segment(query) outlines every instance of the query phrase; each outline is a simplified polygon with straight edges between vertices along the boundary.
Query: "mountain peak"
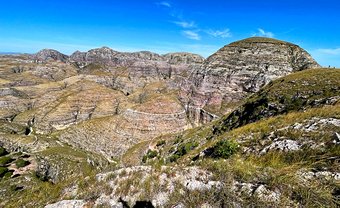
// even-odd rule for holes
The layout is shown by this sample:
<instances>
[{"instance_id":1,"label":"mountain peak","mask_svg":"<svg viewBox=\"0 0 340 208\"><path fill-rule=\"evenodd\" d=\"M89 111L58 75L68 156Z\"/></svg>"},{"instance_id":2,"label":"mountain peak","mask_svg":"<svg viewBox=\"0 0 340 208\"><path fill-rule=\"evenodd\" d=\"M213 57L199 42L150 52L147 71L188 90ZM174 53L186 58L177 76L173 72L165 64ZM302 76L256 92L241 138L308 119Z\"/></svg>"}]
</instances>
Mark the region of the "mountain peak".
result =
<instances>
[{"instance_id":1,"label":"mountain peak","mask_svg":"<svg viewBox=\"0 0 340 208\"><path fill-rule=\"evenodd\" d=\"M57 61L66 62L68 60L68 56L64 54L59 52L59 51L52 49L45 49L41 50L35 54L34 55L34 59L38 61L42 61L53 60Z\"/></svg>"},{"instance_id":2,"label":"mountain peak","mask_svg":"<svg viewBox=\"0 0 340 208\"><path fill-rule=\"evenodd\" d=\"M249 38L248 38L233 42L228 45L229 46L239 46L245 44L263 43L274 44L283 44L294 45L294 44L284 41L272 38L264 37L251 37Z\"/></svg>"}]
</instances>

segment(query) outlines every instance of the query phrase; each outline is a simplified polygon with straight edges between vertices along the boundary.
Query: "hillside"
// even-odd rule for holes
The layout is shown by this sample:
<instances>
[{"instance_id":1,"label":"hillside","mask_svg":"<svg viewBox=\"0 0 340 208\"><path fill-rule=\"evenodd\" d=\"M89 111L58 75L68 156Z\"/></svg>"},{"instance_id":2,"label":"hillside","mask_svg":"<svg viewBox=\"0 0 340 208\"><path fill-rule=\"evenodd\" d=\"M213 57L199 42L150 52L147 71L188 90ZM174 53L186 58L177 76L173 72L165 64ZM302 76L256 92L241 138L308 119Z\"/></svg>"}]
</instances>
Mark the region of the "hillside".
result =
<instances>
[{"instance_id":1,"label":"hillside","mask_svg":"<svg viewBox=\"0 0 340 208\"><path fill-rule=\"evenodd\" d=\"M340 74L340 69L315 69L294 73L272 82L247 99L243 105L233 112L207 126L192 129L179 134L162 136L150 142L149 147L143 151L135 149L147 147L140 145L126 153L133 155L125 157L133 157L136 152L145 152L136 157L135 165L145 163L156 167L161 164L198 167L204 170L211 171L216 181L224 183L223 191L230 189L235 190L227 193L230 197L242 206L247 206L254 203L260 206L299 206L308 207L321 205L325 203L331 207L335 207L339 202L339 196L337 192L339 188L339 144L340 116L339 89L340 83L337 78ZM214 191L211 197L222 201L210 201L214 207L226 199ZM205 192L201 192L195 199L197 204ZM273 106L281 103L280 111ZM298 98L296 90L300 93ZM285 98L283 103L281 98Z\"/></svg>"},{"instance_id":2,"label":"hillside","mask_svg":"<svg viewBox=\"0 0 340 208\"><path fill-rule=\"evenodd\" d=\"M162 55L146 51L130 53L116 51L107 47L98 48L83 52L76 51L70 57L51 49L45 49L33 55L24 54L0 56L0 198L0 207L184 207L243 207L247 206L270 207L312 207L326 204L333 208L339 205L340 105L340 70L321 68L307 52L298 46L287 42L266 38L250 38L226 45L206 59L196 54L184 53L173 53Z\"/></svg>"}]
</instances>

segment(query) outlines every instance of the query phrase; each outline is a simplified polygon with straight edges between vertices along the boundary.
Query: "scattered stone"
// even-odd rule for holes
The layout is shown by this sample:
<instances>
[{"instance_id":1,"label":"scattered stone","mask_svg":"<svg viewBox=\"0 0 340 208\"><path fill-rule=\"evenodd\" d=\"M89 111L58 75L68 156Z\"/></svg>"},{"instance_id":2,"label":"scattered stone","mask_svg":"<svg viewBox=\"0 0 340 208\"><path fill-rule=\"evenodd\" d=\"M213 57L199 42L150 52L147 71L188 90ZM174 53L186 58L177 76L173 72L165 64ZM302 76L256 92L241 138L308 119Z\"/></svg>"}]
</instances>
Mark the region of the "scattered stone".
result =
<instances>
[{"instance_id":1,"label":"scattered stone","mask_svg":"<svg viewBox=\"0 0 340 208\"><path fill-rule=\"evenodd\" d=\"M263 149L260 153L260 154L264 154L271 150L277 150L285 152L294 151L295 151L299 150L301 146L298 142L293 140L285 139L286 140L276 141L275 141L271 144Z\"/></svg>"},{"instance_id":2,"label":"scattered stone","mask_svg":"<svg viewBox=\"0 0 340 208\"><path fill-rule=\"evenodd\" d=\"M280 201L280 197L282 195L278 192L272 191L268 189L263 185L261 185L255 190L254 195L256 196L262 201L274 203L278 203Z\"/></svg>"},{"instance_id":3,"label":"scattered stone","mask_svg":"<svg viewBox=\"0 0 340 208\"><path fill-rule=\"evenodd\" d=\"M83 200L62 200L64 201L60 201L53 204L46 205L45 208L62 208L60 207L65 208L85 208L86 202Z\"/></svg>"}]
</instances>

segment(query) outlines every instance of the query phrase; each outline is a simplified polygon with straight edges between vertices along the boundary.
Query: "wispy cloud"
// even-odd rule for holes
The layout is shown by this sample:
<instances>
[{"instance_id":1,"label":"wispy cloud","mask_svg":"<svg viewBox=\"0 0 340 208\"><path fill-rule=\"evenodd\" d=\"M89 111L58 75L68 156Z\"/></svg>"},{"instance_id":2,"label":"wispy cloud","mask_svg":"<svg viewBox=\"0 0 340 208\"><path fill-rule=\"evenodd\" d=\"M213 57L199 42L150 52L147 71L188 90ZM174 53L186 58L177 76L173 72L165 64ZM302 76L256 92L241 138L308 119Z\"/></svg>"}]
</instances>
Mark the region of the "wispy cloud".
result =
<instances>
[{"instance_id":1,"label":"wispy cloud","mask_svg":"<svg viewBox=\"0 0 340 208\"><path fill-rule=\"evenodd\" d=\"M227 38L232 37L232 35L229 29L219 30L210 30L212 29L208 30L207 29L206 33L214 37Z\"/></svg>"},{"instance_id":2,"label":"wispy cloud","mask_svg":"<svg viewBox=\"0 0 340 208\"><path fill-rule=\"evenodd\" d=\"M259 36L273 38L275 36L274 33L266 31L263 29L259 28L257 33L255 33L251 36Z\"/></svg>"},{"instance_id":3,"label":"wispy cloud","mask_svg":"<svg viewBox=\"0 0 340 208\"><path fill-rule=\"evenodd\" d=\"M331 48L329 49L317 49L318 52L321 53L329 55L340 55L340 48Z\"/></svg>"},{"instance_id":4,"label":"wispy cloud","mask_svg":"<svg viewBox=\"0 0 340 208\"><path fill-rule=\"evenodd\" d=\"M188 38L194 40L200 40L201 38L199 34L198 33L198 32L190 30L185 30L187 31L183 31L183 35Z\"/></svg>"},{"instance_id":5,"label":"wispy cloud","mask_svg":"<svg viewBox=\"0 0 340 208\"><path fill-rule=\"evenodd\" d=\"M182 20L184 21L173 21L173 23L183 28L191 28L196 27L195 22L193 21L186 21Z\"/></svg>"},{"instance_id":6,"label":"wispy cloud","mask_svg":"<svg viewBox=\"0 0 340 208\"><path fill-rule=\"evenodd\" d=\"M310 50L310 52L313 58L321 65L327 67L329 66L334 67L339 67L340 69L340 47L335 47L337 48L322 48L318 49Z\"/></svg>"},{"instance_id":7,"label":"wispy cloud","mask_svg":"<svg viewBox=\"0 0 340 208\"><path fill-rule=\"evenodd\" d=\"M172 6L170 2L164 1L160 1L162 2L156 2L157 5L166 7L171 8Z\"/></svg>"}]
</instances>

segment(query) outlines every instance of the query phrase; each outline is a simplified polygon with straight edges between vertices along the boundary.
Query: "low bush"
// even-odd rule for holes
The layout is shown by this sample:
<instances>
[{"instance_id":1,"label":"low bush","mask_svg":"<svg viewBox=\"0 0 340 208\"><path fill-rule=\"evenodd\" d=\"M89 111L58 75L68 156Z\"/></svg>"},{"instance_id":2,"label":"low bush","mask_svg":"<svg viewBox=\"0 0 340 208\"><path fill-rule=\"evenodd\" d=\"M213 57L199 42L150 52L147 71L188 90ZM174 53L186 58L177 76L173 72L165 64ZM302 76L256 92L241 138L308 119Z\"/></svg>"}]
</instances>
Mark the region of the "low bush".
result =
<instances>
[{"instance_id":1,"label":"low bush","mask_svg":"<svg viewBox=\"0 0 340 208\"><path fill-rule=\"evenodd\" d=\"M5 166L12 162L14 160L12 158L7 156L4 156L0 158L0 166Z\"/></svg>"},{"instance_id":2,"label":"low bush","mask_svg":"<svg viewBox=\"0 0 340 208\"><path fill-rule=\"evenodd\" d=\"M195 149L198 145L198 143L194 141L195 142L190 142L179 145L179 146L176 152L175 153L176 155L181 156L185 155L186 154L191 150Z\"/></svg>"},{"instance_id":3,"label":"low bush","mask_svg":"<svg viewBox=\"0 0 340 208\"><path fill-rule=\"evenodd\" d=\"M8 153L5 148L1 147L0 148L0 157L8 154Z\"/></svg>"},{"instance_id":4,"label":"low bush","mask_svg":"<svg viewBox=\"0 0 340 208\"><path fill-rule=\"evenodd\" d=\"M213 147L212 156L212 157L217 158L222 158L226 159L237 152L239 148L239 145L235 142L231 140L222 140L218 142L217 142L215 146Z\"/></svg>"},{"instance_id":5,"label":"low bush","mask_svg":"<svg viewBox=\"0 0 340 208\"><path fill-rule=\"evenodd\" d=\"M170 151L168 152L170 153L174 152L175 153L171 155L167 160L169 162L175 162L181 157L185 155L190 151L194 149L198 146L198 142L194 141L193 142L189 142L182 144L180 144L175 152L173 151L176 150L172 147Z\"/></svg>"},{"instance_id":6,"label":"low bush","mask_svg":"<svg viewBox=\"0 0 340 208\"><path fill-rule=\"evenodd\" d=\"M8 168L4 167L0 167L0 178L2 178L7 172L8 174L9 169L8 171Z\"/></svg>"},{"instance_id":7,"label":"low bush","mask_svg":"<svg viewBox=\"0 0 340 208\"><path fill-rule=\"evenodd\" d=\"M142 161L144 163L149 159L155 158L157 155L158 154L157 151L154 151L149 149L147 153L143 156Z\"/></svg>"},{"instance_id":8,"label":"low bush","mask_svg":"<svg viewBox=\"0 0 340 208\"><path fill-rule=\"evenodd\" d=\"M15 163L18 169L19 168L24 167L30 164L30 162L22 159L20 159L22 158L18 159Z\"/></svg>"}]
</instances>

